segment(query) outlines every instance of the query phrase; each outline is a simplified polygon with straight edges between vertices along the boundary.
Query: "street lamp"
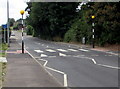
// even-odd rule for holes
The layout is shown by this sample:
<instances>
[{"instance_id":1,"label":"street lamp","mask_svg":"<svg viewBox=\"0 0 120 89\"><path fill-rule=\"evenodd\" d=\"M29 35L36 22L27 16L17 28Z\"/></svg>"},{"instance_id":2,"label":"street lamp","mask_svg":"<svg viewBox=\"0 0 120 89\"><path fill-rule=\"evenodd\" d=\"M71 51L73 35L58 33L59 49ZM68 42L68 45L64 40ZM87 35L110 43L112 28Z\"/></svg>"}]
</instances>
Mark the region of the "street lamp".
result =
<instances>
[{"instance_id":1,"label":"street lamp","mask_svg":"<svg viewBox=\"0 0 120 89\"><path fill-rule=\"evenodd\" d=\"M93 44L92 46L94 49L94 41L95 35L94 26L95 26L94 22L95 16L93 15L91 16L92 20L92 31L93 35L92 36L93 40Z\"/></svg>"},{"instance_id":2,"label":"street lamp","mask_svg":"<svg viewBox=\"0 0 120 89\"><path fill-rule=\"evenodd\" d=\"M24 53L24 46L23 33L23 16L25 11L23 10L21 10L20 13L22 16L22 53Z\"/></svg>"}]
</instances>

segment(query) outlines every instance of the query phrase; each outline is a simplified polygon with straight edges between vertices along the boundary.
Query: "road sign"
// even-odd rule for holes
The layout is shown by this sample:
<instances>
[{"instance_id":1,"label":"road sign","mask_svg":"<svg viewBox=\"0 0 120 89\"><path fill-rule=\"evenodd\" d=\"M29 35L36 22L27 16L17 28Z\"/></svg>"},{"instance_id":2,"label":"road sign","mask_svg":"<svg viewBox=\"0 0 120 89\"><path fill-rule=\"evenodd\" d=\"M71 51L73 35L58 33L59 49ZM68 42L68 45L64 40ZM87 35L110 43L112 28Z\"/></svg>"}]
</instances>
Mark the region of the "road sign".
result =
<instances>
[{"instance_id":1,"label":"road sign","mask_svg":"<svg viewBox=\"0 0 120 89\"><path fill-rule=\"evenodd\" d=\"M3 29L7 28L7 24L4 24L3 26L2 24L2 28L5 28Z\"/></svg>"}]
</instances>

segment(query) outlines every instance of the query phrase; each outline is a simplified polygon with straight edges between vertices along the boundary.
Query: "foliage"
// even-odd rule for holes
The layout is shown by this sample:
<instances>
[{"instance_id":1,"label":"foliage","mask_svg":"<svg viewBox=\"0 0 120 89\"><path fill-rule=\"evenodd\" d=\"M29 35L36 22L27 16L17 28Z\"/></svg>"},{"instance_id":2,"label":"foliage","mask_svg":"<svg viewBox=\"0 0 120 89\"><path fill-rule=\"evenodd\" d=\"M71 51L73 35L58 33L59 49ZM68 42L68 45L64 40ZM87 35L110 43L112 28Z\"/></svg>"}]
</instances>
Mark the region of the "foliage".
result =
<instances>
[{"instance_id":1,"label":"foliage","mask_svg":"<svg viewBox=\"0 0 120 89\"><path fill-rule=\"evenodd\" d=\"M84 21L86 20L81 20L85 18L83 18L81 19L76 19L72 25L70 29L71 30L67 30L69 31L65 34L64 41L69 42L71 41L76 42L82 42L82 38L84 37L88 38L86 39L89 40L91 36L91 27Z\"/></svg>"},{"instance_id":2,"label":"foliage","mask_svg":"<svg viewBox=\"0 0 120 89\"><path fill-rule=\"evenodd\" d=\"M10 18L9 21L10 28L12 26L13 26L15 21L14 18Z\"/></svg>"},{"instance_id":3,"label":"foliage","mask_svg":"<svg viewBox=\"0 0 120 89\"><path fill-rule=\"evenodd\" d=\"M69 42L70 41L76 41L80 42L82 38L82 37L86 37L87 43L91 43L92 41L92 30L91 25L92 27L92 22L96 23L95 24L95 28L94 26L95 32L95 43L99 45L104 46L104 44L115 44L120 43L120 34L119 36L120 30L119 31L120 26L120 22L117 20L120 19L120 13L118 11L119 7L119 3L100 3L96 2L98 3L88 3L87 5L83 6L81 10L79 11L79 15L77 19L72 25L70 29L66 34L64 40ZM93 21L91 18L92 15L95 15L95 19ZM88 6L89 4L89 8Z\"/></svg>"},{"instance_id":4,"label":"foliage","mask_svg":"<svg viewBox=\"0 0 120 89\"><path fill-rule=\"evenodd\" d=\"M33 35L33 30L34 30L32 26L28 25L26 31L27 35Z\"/></svg>"},{"instance_id":5,"label":"foliage","mask_svg":"<svg viewBox=\"0 0 120 89\"><path fill-rule=\"evenodd\" d=\"M44 39L52 39L56 37L63 38L70 25L70 21L75 17L76 13L75 9L76 9L78 3L60 3L56 2L52 3L34 3L36 2L32 3L32 7L30 15L27 19L27 24L33 26L34 30L35 36L37 36Z\"/></svg>"},{"instance_id":6,"label":"foliage","mask_svg":"<svg viewBox=\"0 0 120 89\"><path fill-rule=\"evenodd\" d=\"M38 3L32 2L34 3L28 3L28 8L30 8L30 14L28 18L26 19L27 23L27 25L31 25L34 29L33 34L38 37L49 40L52 40L63 41L63 39L67 42L74 41L81 42L83 37L85 37L88 44L89 42L89 45L92 41L92 22L96 23L95 24L94 28L95 30L95 42L97 45L101 45L104 46L104 44L119 44L120 42L120 34L119 36L120 30L119 31L120 26L120 22L119 21L120 17L119 6L120 2L101 2L87 3L87 4L82 6L81 10L78 11L80 12L76 12L76 9L78 5L78 3L69 3L63 2L57 3L59 2L49 3ZM95 18L94 20L90 17L94 14Z\"/></svg>"}]
</instances>

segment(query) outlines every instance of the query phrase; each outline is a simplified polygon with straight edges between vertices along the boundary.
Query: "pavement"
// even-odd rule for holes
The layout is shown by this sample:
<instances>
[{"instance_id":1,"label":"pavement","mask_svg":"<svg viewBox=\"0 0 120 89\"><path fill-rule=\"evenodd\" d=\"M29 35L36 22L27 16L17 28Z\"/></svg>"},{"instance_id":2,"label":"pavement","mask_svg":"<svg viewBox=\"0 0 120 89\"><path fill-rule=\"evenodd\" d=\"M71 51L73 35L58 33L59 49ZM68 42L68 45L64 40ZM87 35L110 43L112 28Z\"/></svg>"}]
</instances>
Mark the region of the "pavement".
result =
<instances>
[{"instance_id":1,"label":"pavement","mask_svg":"<svg viewBox=\"0 0 120 89\"><path fill-rule=\"evenodd\" d=\"M10 41L10 47L8 51L7 52L7 59L8 63L7 64L7 71L5 77L5 79L3 83L3 87L62 87L58 81L51 75L49 74L41 64L36 62L27 52L26 49L24 54L21 53L21 47L17 42L15 38L11 38Z\"/></svg>"}]
</instances>

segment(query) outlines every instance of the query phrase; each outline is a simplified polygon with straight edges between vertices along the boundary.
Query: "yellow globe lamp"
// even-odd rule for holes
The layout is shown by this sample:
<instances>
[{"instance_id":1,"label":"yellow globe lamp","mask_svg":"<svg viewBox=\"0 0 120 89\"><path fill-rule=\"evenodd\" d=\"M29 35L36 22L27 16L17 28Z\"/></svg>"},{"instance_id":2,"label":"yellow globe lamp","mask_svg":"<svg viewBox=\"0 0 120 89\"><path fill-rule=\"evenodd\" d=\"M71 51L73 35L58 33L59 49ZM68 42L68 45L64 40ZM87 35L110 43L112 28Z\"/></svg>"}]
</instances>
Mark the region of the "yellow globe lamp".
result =
<instances>
[{"instance_id":1,"label":"yellow globe lamp","mask_svg":"<svg viewBox=\"0 0 120 89\"><path fill-rule=\"evenodd\" d=\"M90 17L93 19L96 17L93 15Z\"/></svg>"},{"instance_id":2,"label":"yellow globe lamp","mask_svg":"<svg viewBox=\"0 0 120 89\"><path fill-rule=\"evenodd\" d=\"M23 10L21 10L20 13L22 15L26 12Z\"/></svg>"}]
</instances>

